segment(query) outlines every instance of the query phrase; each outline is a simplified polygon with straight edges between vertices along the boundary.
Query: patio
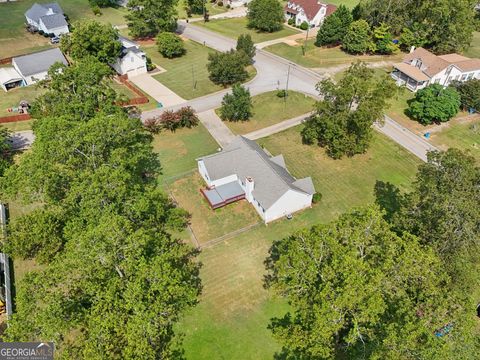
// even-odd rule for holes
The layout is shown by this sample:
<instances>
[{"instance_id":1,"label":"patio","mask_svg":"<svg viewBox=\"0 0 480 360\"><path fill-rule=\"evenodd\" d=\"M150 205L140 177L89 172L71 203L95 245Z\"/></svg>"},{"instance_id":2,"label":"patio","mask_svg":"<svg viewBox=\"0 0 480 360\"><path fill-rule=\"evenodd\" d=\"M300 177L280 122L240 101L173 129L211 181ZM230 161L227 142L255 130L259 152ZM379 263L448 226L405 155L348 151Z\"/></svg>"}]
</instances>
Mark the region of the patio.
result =
<instances>
[{"instance_id":1,"label":"patio","mask_svg":"<svg viewBox=\"0 0 480 360\"><path fill-rule=\"evenodd\" d=\"M213 210L220 208L229 204L245 198L245 192L239 184L237 180L229 183L208 189L199 189L205 198L208 202L210 206Z\"/></svg>"}]
</instances>

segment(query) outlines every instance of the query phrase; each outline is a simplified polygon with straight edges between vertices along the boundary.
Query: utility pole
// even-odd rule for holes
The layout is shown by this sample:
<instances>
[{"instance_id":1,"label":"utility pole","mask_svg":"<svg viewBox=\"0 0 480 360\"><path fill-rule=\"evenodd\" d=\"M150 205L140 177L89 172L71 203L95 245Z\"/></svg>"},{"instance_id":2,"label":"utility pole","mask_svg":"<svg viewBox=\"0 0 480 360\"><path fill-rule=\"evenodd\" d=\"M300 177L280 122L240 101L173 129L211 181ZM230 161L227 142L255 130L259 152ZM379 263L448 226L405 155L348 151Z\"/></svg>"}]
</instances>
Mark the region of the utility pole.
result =
<instances>
[{"instance_id":1,"label":"utility pole","mask_svg":"<svg viewBox=\"0 0 480 360\"><path fill-rule=\"evenodd\" d=\"M288 95L289 76L290 72L290 63L288 66L287 75L286 84L284 100L284 101L286 107L286 103Z\"/></svg>"},{"instance_id":2,"label":"utility pole","mask_svg":"<svg viewBox=\"0 0 480 360\"><path fill-rule=\"evenodd\" d=\"M194 91L196 88L195 77L193 63L192 66L192 87Z\"/></svg>"},{"instance_id":3,"label":"utility pole","mask_svg":"<svg viewBox=\"0 0 480 360\"><path fill-rule=\"evenodd\" d=\"M303 57L304 55L305 57L307 44L309 31L310 27L310 24L309 24L306 31L306 36L304 44L303 48L302 46L303 52Z\"/></svg>"}]
</instances>

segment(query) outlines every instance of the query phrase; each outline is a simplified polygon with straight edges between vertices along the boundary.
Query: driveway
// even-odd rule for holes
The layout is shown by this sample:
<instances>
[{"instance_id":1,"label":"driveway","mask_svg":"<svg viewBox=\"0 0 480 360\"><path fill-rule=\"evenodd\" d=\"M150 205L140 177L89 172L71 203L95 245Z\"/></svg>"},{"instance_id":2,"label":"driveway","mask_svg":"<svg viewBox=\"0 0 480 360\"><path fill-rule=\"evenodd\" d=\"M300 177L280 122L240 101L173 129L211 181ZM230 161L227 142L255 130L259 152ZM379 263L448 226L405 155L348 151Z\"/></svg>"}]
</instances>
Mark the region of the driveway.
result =
<instances>
[{"instance_id":1,"label":"driveway","mask_svg":"<svg viewBox=\"0 0 480 360\"><path fill-rule=\"evenodd\" d=\"M165 86L156 80L149 74L142 74L129 78L129 80L146 93L155 99L155 100L163 105L163 107L169 107L184 103L187 101L182 98Z\"/></svg>"},{"instance_id":2,"label":"driveway","mask_svg":"<svg viewBox=\"0 0 480 360\"><path fill-rule=\"evenodd\" d=\"M235 136L231 131L217 115L213 109L207 111L199 113L198 114L201 122L210 133L220 146L223 148L232 142Z\"/></svg>"}]
</instances>

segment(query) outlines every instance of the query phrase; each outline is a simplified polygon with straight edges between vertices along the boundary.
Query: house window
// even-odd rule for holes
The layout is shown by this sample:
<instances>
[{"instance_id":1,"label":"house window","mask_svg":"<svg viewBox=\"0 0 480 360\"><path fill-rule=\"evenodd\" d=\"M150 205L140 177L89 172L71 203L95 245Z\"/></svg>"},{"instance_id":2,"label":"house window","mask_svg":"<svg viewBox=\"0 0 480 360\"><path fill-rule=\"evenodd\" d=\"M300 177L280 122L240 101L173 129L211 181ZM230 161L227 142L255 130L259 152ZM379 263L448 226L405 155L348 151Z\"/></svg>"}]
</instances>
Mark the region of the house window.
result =
<instances>
[{"instance_id":1,"label":"house window","mask_svg":"<svg viewBox=\"0 0 480 360\"><path fill-rule=\"evenodd\" d=\"M441 83L440 82L440 79L435 79L434 83L437 84Z\"/></svg>"},{"instance_id":2,"label":"house window","mask_svg":"<svg viewBox=\"0 0 480 360\"><path fill-rule=\"evenodd\" d=\"M448 67L446 72L445 75L445 76L449 76L452 70L452 66Z\"/></svg>"},{"instance_id":3,"label":"house window","mask_svg":"<svg viewBox=\"0 0 480 360\"><path fill-rule=\"evenodd\" d=\"M471 73L469 74L468 75L467 80L469 80L473 78L474 74L475 73Z\"/></svg>"},{"instance_id":4,"label":"house window","mask_svg":"<svg viewBox=\"0 0 480 360\"><path fill-rule=\"evenodd\" d=\"M461 81L464 81L467 77L467 75L465 74L461 76Z\"/></svg>"},{"instance_id":5,"label":"house window","mask_svg":"<svg viewBox=\"0 0 480 360\"><path fill-rule=\"evenodd\" d=\"M418 68L421 68L422 64L422 62L419 58L418 60L417 58L415 66Z\"/></svg>"}]
</instances>

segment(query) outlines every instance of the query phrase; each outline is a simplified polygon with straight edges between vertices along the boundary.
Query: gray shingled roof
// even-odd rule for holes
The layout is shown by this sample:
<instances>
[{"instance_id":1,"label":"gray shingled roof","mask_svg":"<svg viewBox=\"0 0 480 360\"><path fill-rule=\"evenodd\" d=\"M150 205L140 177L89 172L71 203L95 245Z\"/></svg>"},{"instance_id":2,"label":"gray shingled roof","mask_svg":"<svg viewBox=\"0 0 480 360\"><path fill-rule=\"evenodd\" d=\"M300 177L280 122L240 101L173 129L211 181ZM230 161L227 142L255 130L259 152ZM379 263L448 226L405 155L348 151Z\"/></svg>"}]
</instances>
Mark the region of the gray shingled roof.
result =
<instances>
[{"instance_id":1,"label":"gray shingled roof","mask_svg":"<svg viewBox=\"0 0 480 360\"><path fill-rule=\"evenodd\" d=\"M17 66L22 76L24 77L36 74L47 71L54 63L59 62L63 63L65 65L69 65L63 54L58 48L54 48L49 50L39 52L13 58L13 60Z\"/></svg>"},{"instance_id":2,"label":"gray shingled roof","mask_svg":"<svg viewBox=\"0 0 480 360\"><path fill-rule=\"evenodd\" d=\"M63 11L58 3L52 3L42 4L34 3L30 9L25 13L25 16L31 19L36 22L38 22L41 17L46 15L50 7L54 13L64 15Z\"/></svg>"},{"instance_id":3,"label":"gray shingled roof","mask_svg":"<svg viewBox=\"0 0 480 360\"><path fill-rule=\"evenodd\" d=\"M44 24L47 29L53 29L68 26L68 24L65 19L64 15L60 14L53 14L55 15L50 15L42 16L40 19Z\"/></svg>"},{"instance_id":4,"label":"gray shingled roof","mask_svg":"<svg viewBox=\"0 0 480 360\"><path fill-rule=\"evenodd\" d=\"M211 180L216 180L236 173L240 180L245 181L245 177L252 177L255 183L254 187L253 196L261 205L264 209L268 209L284 194L289 190L292 190L308 194L314 194L315 192L311 179L307 178L297 181L288 171L285 167L281 165L280 157L270 158L260 146L254 142L242 136L237 136L234 141L221 152L208 156L202 158Z\"/></svg>"}]
</instances>

